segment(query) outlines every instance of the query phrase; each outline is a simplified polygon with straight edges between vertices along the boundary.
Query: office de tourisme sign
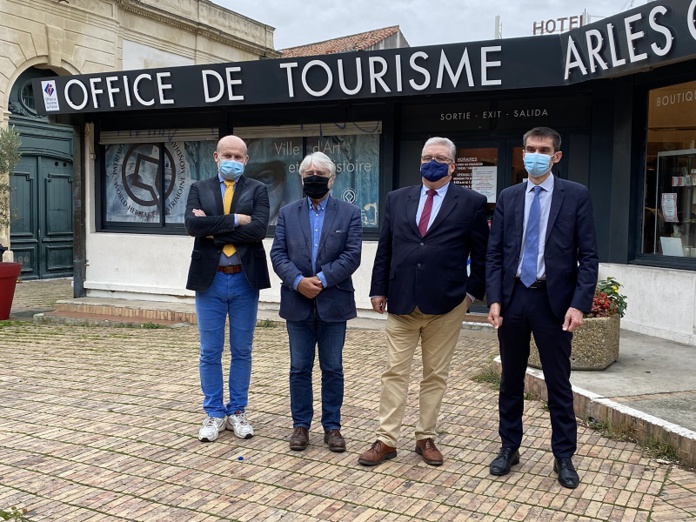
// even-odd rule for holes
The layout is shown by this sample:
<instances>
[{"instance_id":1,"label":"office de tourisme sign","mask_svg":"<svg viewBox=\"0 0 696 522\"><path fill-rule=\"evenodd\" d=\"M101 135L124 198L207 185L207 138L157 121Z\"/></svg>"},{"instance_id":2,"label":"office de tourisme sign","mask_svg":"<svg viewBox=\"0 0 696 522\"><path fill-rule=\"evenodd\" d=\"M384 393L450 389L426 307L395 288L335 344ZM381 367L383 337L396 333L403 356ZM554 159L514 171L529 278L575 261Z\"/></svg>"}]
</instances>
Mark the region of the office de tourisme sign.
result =
<instances>
[{"instance_id":1,"label":"office de tourisme sign","mask_svg":"<svg viewBox=\"0 0 696 522\"><path fill-rule=\"evenodd\" d=\"M359 51L314 57L279 59L116 72L37 79L33 83L40 114L84 113L217 106L272 104L326 100L385 98L429 94L559 86L600 78L614 77L663 64L687 60L696 56L696 0L654 1L640 7L560 35L363 52Z\"/></svg>"}]
</instances>

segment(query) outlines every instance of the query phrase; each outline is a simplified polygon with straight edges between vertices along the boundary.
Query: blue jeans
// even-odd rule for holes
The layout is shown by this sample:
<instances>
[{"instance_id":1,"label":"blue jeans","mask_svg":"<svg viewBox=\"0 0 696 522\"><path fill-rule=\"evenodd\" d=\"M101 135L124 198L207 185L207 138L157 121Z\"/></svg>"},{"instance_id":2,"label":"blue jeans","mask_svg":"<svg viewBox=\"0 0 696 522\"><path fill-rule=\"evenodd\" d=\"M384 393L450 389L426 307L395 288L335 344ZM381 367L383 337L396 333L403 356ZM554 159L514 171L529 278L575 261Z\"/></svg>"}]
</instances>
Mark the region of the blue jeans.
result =
<instances>
[{"instance_id":1,"label":"blue jeans","mask_svg":"<svg viewBox=\"0 0 696 522\"><path fill-rule=\"evenodd\" d=\"M290 350L290 387L291 409L294 428L301 427L309 429L313 418L313 405L312 372L315 356L315 346L318 346L319 362L322 375L321 383L322 413L321 423L325 431L340 429L340 410L343 402L344 390L344 379L342 361L342 352L345 340L346 322L325 322L313 316L303 321L286 321Z\"/></svg>"},{"instance_id":2,"label":"blue jeans","mask_svg":"<svg viewBox=\"0 0 696 522\"><path fill-rule=\"evenodd\" d=\"M243 273L229 274L217 272L213 282L205 292L197 292L195 300L200 340L200 355L199 366L201 386L204 397L203 408L207 415L220 418L233 414L237 411L244 411L247 404L251 370L253 336L257 318L259 292L250 285ZM223 396L222 354L225 342L225 327L228 314L230 319L230 349L231 357L229 375L229 401L225 408Z\"/></svg>"}]
</instances>

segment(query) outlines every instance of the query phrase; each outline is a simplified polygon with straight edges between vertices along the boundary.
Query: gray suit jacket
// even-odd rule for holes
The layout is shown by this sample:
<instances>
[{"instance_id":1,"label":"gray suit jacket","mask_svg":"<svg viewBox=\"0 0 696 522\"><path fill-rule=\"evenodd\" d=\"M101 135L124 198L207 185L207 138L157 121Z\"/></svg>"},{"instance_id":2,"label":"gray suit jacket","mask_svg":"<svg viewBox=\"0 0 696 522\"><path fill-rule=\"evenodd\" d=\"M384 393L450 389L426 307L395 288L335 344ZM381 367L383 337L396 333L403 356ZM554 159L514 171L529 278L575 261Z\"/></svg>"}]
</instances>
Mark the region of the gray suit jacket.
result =
<instances>
[{"instance_id":1,"label":"gray suit jacket","mask_svg":"<svg viewBox=\"0 0 696 522\"><path fill-rule=\"evenodd\" d=\"M356 317L354 290L351 276L360 265L362 242L362 229L359 207L330 196L327 204L316 262L316 272L323 272L328 286L314 299L309 299L291 288L298 274L307 277L315 275L311 264L312 244L307 197L287 205L279 211L274 240L270 255L274 271L282 279L280 316L291 321L300 321L310 317L315 302L320 319L327 322L340 322Z\"/></svg>"}]
</instances>

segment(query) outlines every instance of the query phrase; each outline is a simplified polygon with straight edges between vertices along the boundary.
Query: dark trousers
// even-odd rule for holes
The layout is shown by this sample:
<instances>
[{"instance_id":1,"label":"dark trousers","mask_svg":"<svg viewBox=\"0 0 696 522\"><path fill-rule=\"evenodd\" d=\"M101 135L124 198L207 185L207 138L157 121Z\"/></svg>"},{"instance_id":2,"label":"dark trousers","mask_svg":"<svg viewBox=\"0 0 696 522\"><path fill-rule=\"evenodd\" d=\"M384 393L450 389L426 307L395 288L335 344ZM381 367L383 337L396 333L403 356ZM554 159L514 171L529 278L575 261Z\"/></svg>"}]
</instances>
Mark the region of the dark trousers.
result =
<instances>
[{"instance_id":1,"label":"dark trousers","mask_svg":"<svg viewBox=\"0 0 696 522\"><path fill-rule=\"evenodd\" d=\"M291 409L294 428L301 427L310 428L314 412L313 407L312 372L315 359L315 350L318 351L319 363L321 371L322 425L325 431L341 428L341 410L344 393L344 380L342 354L346 333L346 321L338 322L325 322L320 319L315 309L314 313L304 321L286 321L290 348L290 387Z\"/></svg>"},{"instance_id":2,"label":"dark trousers","mask_svg":"<svg viewBox=\"0 0 696 522\"><path fill-rule=\"evenodd\" d=\"M552 429L552 451L556 458L570 457L575 453L577 445L577 424L574 412L572 390L570 379L570 359L572 334L562 330L562 321L555 317L550 307L546 288L527 289L519 280L515 285L509 307L503 311L503 323L498 331L502 369L499 403L500 424L499 431L503 447L517 448L521 445L523 430L522 419L524 407L524 380L530 349L530 336L532 332L538 348L548 392L548 400Z\"/></svg>"}]
</instances>

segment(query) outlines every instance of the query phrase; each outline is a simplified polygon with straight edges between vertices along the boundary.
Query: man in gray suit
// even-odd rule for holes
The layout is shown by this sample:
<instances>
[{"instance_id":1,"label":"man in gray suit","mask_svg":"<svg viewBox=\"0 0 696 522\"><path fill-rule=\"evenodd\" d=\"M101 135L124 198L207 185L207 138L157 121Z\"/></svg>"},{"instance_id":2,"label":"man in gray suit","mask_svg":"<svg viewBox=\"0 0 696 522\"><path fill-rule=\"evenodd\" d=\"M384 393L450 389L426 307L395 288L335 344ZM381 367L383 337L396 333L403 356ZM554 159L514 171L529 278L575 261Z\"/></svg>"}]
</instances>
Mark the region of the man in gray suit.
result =
<instances>
[{"instance_id":1,"label":"man in gray suit","mask_svg":"<svg viewBox=\"0 0 696 522\"><path fill-rule=\"evenodd\" d=\"M340 432L341 423L340 412L343 400L344 386L342 356L347 320L357 316L351 276L360 265L362 238L360 211L358 207L330 196L329 192L336 176L336 166L324 153L316 152L305 157L299 168L306 197L281 208L278 217L274 242L270 254L274 270L282 280L280 314L286 321L290 347L290 390L293 431L289 444L290 450L303 451L309 443L309 430L313 415L312 370L317 346L322 377L322 413L321 422L324 429L324 440L330 451L339 452L345 451L345 441Z\"/></svg>"},{"instance_id":2,"label":"man in gray suit","mask_svg":"<svg viewBox=\"0 0 696 522\"><path fill-rule=\"evenodd\" d=\"M265 237L269 218L269 199L265 184L243 175L248 158L246 144L238 137L231 135L221 138L213 155L218 167L218 175L193 183L188 196L185 217L186 231L195 238L186 288L196 291L195 302L200 338L200 381L204 397L203 406L207 416L199 430L199 441L210 442L216 440L221 430L230 429L238 438L252 438L254 431L246 416L251 369L253 336L257 317L259 290L270 287L269 275L262 241ZM223 394L222 354L225 343L226 318L230 316L230 332L229 401L225 404Z\"/></svg>"}]
</instances>

